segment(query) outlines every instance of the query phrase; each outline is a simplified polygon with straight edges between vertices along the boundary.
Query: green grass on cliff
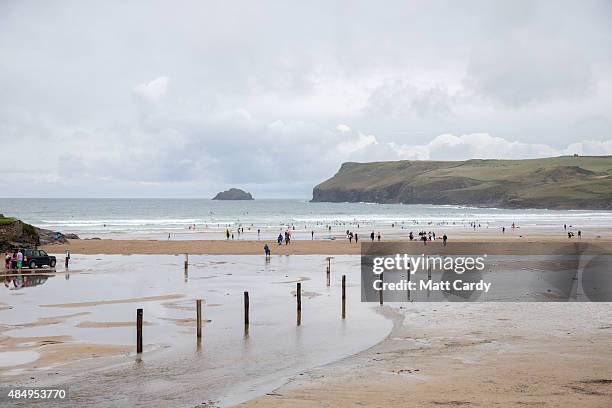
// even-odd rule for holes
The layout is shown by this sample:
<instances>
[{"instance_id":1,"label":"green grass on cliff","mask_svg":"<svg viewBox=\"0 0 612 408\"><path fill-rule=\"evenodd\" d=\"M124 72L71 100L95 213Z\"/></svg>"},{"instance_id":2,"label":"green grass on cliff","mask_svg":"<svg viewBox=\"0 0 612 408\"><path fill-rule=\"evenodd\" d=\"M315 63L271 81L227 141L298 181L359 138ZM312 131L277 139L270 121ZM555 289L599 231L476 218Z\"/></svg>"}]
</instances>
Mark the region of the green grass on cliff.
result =
<instances>
[{"instance_id":1,"label":"green grass on cliff","mask_svg":"<svg viewBox=\"0 0 612 408\"><path fill-rule=\"evenodd\" d=\"M335 176L315 187L317 195L324 198L328 196L340 197L344 191L363 201L390 202L424 202L452 204L499 205L510 207L581 208L612 208L612 156L563 156L551 158L520 160L417 161L403 161L360 163L345 163ZM381 200L371 199L379 196L385 198Z\"/></svg>"},{"instance_id":2,"label":"green grass on cliff","mask_svg":"<svg viewBox=\"0 0 612 408\"><path fill-rule=\"evenodd\" d=\"M7 225L11 224L16 221L16 219L11 217L0 217L0 226L3 225Z\"/></svg>"}]
</instances>

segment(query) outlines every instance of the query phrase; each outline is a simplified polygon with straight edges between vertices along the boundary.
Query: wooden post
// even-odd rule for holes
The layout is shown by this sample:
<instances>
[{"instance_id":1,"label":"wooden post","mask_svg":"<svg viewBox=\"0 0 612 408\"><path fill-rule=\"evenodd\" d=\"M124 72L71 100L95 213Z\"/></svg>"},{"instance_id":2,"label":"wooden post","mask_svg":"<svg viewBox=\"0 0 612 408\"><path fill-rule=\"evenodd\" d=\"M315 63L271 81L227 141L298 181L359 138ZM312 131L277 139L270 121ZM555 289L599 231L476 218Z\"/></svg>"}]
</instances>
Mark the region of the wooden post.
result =
<instances>
[{"instance_id":1,"label":"wooden post","mask_svg":"<svg viewBox=\"0 0 612 408\"><path fill-rule=\"evenodd\" d=\"M138 310L137 308L137 352L138 354L142 353L143 347L142 340L142 336L143 314L143 309L139 308Z\"/></svg>"},{"instance_id":2,"label":"wooden post","mask_svg":"<svg viewBox=\"0 0 612 408\"><path fill-rule=\"evenodd\" d=\"M380 274L381 286L381 290L379 292L379 304L382 305L383 305L383 292L382 288L383 278L383 273Z\"/></svg>"},{"instance_id":3,"label":"wooden post","mask_svg":"<svg viewBox=\"0 0 612 408\"><path fill-rule=\"evenodd\" d=\"M342 319L345 319L346 317L346 276L344 275L342 275Z\"/></svg>"},{"instance_id":4,"label":"wooden post","mask_svg":"<svg viewBox=\"0 0 612 408\"><path fill-rule=\"evenodd\" d=\"M409 284L411 280L411 265L409 264L407 272L407 280ZM411 292L410 291L410 287L408 287L407 292L407 300L410 301Z\"/></svg>"},{"instance_id":5,"label":"wooden post","mask_svg":"<svg viewBox=\"0 0 612 408\"><path fill-rule=\"evenodd\" d=\"M297 326L301 325L301 284L299 281L297 284L296 299L297 297Z\"/></svg>"},{"instance_id":6,"label":"wooden post","mask_svg":"<svg viewBox=\"0 0 612 408\"><path fill-rule=\"evenodd\" d=\"M328 265L326 272L326 286L329 287L330 285L330 268Z\"/></svg>"},{"instance_id":7,"label":"wooden post","mask_svg":"<svg viewBox=\"0 0 612 408\"><path fill-rule=\"evenodd\" d=\"M244 294L244 323L245 327L248 327L249 325L249 295L248 291L245 291Z\"/></svg>"},{"instance_id":8,"label":"wooden post","mask_svg":"<svg viewBox=\"0 0 612 408\"><path fill-rule=\"evenodd\" d=\"M200 341L202 336L202 314L201 310L202 300L197 298L196 303L196 309L197 329L197 337L198 341Z\"/></svg>"}]
</instances>

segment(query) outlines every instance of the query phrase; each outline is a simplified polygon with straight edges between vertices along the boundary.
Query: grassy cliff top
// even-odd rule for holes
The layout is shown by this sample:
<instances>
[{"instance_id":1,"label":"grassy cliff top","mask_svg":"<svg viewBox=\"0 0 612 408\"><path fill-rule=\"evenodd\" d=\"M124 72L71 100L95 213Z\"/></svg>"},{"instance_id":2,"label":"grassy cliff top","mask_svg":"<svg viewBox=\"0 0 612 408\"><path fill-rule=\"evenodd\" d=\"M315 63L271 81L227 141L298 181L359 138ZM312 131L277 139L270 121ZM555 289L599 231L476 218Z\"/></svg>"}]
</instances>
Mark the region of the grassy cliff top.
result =
<instances>
[{"instance_id":1,"label":"grassy cliff top","mask_svg":"<svg viewBox=\"0 0 612 408\"><path fill-rule=\"evenodd\" d=\"M351 198L344 201L355 201L462 204L485 205L498 205L511 207L576 208L610 208L612 201L612 156L564 156L550 158L517 160L418 161L401 161L358 163L344 163L336 175L315 187L312 198L316 201L341 201L343 193L349 193Z\"/></svg>"}]
</instances>

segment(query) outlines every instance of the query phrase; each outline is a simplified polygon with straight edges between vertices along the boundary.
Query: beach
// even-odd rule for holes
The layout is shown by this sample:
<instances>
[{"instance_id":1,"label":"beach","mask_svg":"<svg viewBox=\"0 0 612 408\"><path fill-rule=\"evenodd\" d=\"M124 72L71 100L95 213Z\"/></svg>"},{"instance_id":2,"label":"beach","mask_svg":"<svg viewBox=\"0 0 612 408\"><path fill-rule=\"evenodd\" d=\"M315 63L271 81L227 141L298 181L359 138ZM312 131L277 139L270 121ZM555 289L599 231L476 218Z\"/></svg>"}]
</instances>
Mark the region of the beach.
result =
<instances>
[{"instance_id":1,"label":"beach","mask_svg":"<svg viewBox=\"0 0 612 408\"><path fill-rule=\"evenodd\" d=\"M306 255L310 254L333 255L359 255L361 250L360 244L350 243L347 238L328 240L294 240L288 245L279 245L273 240L128 240L70 240L68 244L48 245L43 247L47 252L61 254L68 250L73 254L190 254L263 255L263 245L268 244L273 254L282 255ZM564 234L533 234L524 236L493 234L472 234L466 233L451 237L445 251L462 251L462 248L476 244L482 244L489 248L495 248L496 253L522 253L539 252L545 254L549 245L582 244L590 244L612 249L612 232L599 231L600 238L591 237L569 239ZM418 252L430 252L440 248L443 244L439 239L426 245L419 241L410 241L406 238L384 238L383 243L400 243L408 246ZM366 243L371 241L367 238Z\"/></svg>"},{"instance_id":2,"label":"beach","mask_svg":"<svg viewBox=\"0 0 612 408\"><path fill-rule=\"evenodd\" d=\"M34 305L27 305L28 292L13 292L1 298L4 316L0 355L13 361L0 368L1 378L21 385L71 383L78 400L107 407L120 400L161 407L156 399L164 395L176 406L335 406L434 407L445 406L514 406L607 407L612 399L612 311L607 303L419 303L372 304L359 302L359 245L340 240L295 240L287 246L261 240L70 240L67 244L44 247L58 256L58 270L38 287ZM567 239L562 235L496 236L480 233L459 235L443 247L442 242L412 242L402 239L382 241L418 253L466 253L477 248L509 259L524 272L544 267L520 255L560 253L575 250L587 256L590 248L611 253L612 239L604 231L600 238ZM145 354L146 368L129 367L134 358L134 308L144 306ZM137 376L146 383L170 369L174 376L146 397L117 382L126 376ZM200 296L204 299L204 349L193 348L193 301ZM249 289L254 310L247 338L241 333L242 291ZM346 274L350 286L348 320L339 317L340 274ZM295 283L301 282L305 305L304 323L295 330ZM327 256L333 256L331 288L324 285L324 271ZM261 252L265 242L270 245L274 256L267 262ZM64 270L62 258L65 249L71 252L70 268ZM111 386L116 396L105 402L100 393ZM183 271L184 253L189 253L189 271ZM271 356L280 354L286 356L279 366ZM85 366L95 371L77 380ZM196 376L205 369L208 381ZM236 351L246 360L234 360Z\"/></svg>"},{"instance_id":3,"label":"beach","mask_svg":"<svg viewBox=\"0 0 612 408\"><path fill-rule=\"evenodd\" d=\"M0 295L0 379L21 386L53 386L70 383L74 400L61 406L126 404L151 407L299 406L460 407L481 406L608 407L612 398L612 312L608 303L585 303L582 282L572 290L548 278L585 269L593 258L612 254L612 214L604 212L525 211L414 206L337 205L274 201L260 203L248 211L235 202L222 218L216 203L203 202L213 214L200 218L187 215L203 201L141 201L134 205L154 207L160 214L171 205L185 208L162 219L129 211L130 201L119 201L116 217L104 217L97 208L107 201L68 201L78 213L78 220L59 209L49 210L42 225L61 227L64 233L77 233L83 238L41 247L56 257L58 267L5 275L6 290ZM474 303L458 303L414 295L409 302L361 302L360 255L382 246L388 250L418 255L488 255L489 281L502 285L502 290L484 296ZM143 308L144 353L135 353L136 308ZM201 344L195 341L195 299L203 300L203 334ZM250 292L251 320L247 331L243 323L243 292ZM340 318L341 276L347 281L347 318ZM301 284L301 324L296 326L296 284ZM437 237L425 244L417 238L420 231L435 232ZM290 231L291 243L278 245L275 237ZM346 239L347 229L358 234L359 243ZM530 289L505 287L518 279ZM330 286L325 281L326 265L331 265ZM295 214L275 215L288 205ZM267 243L273 256L266 260L264 247ZM67 203L48 201L51 209ZM66 252L70 253L69 267L63 266ZM90 216L80 205L94 207ZM445 247L440 236L449 236ZM515 218L523 221L512 229Z\"/></svg>"},{"instance_id":4,"label":"beach","mask_svg":"<svg viewBox=\"0 0 612 408\"><path fill-rule=\"evenodd\" d=\"M376 407L572 407L608 408L612 400L612 353L608 350L612 339L612 312L608 304L571 304L502 303L498 304L414 304L405 307L392 332L384 341L361 353L293 378L281 387L242 406L249 407L350 407L358 405Z\"/></svg>"}]
</instances>

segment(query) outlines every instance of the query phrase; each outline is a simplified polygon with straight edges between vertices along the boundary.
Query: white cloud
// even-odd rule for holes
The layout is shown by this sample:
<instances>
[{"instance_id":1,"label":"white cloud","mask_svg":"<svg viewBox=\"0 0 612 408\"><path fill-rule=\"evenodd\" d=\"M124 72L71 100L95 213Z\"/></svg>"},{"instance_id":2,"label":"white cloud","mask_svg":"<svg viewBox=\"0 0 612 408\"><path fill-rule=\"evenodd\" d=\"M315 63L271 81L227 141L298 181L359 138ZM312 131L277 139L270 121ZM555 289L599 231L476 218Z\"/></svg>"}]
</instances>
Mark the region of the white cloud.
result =
<instances>
[{"instance_id":1,"label":"white cloud","mask_svg":"<svg viewBox=\"0 0 612 408\"><path fill-rule=\"evenodd\" d=\"M400 159L423 160L464 160L476 158L487 159L519 159L558 156L571 154L600 155L612 154L612 139L603 142L591 141L584 141L571 144L565 148L557 149L546 144L526 143L515 141L509 141L503 138L495 137L485 133L477 133L458 136L447 134L437 136L431 142L421 145L398 144L391 142L387 144L397 155Z\"/></svg>"},{"instance_id":2,"label":"white cloud","mask_svg":"<svg viewBox=\"0 0 612 408\"><path fill-rule=\"evenodd\" d=\"M584 141L570 144L564 151L565 154L595 155L612 155L612 139L605 141Z\"/></svg>"},{"instance_id":3,"label":"white cloud","mask_svg":"<svg viewBox=\"0 0 612 408\"><path fill-rule=\"evenodd\" d=\"M336 128L337 130L342 133L346 133L351 131L351 128L348 126L344 124L340 124L336 126Z\"/></svg>"},{"instance_id":4,"label":"white cloud","mask_svg":"<svg viewBox=\"0 0 612 408\"><path fill-rule=\"evenodd\" d=\"M277 2L214 6L195 0L184 0L180 9L165 1L148 8L146 1L118 2L111 7L103 3L58 0L51 5L44 2L0 2L0 142L14 151L28 150L31 165L25 167L17 155L6 155L0 162L0 172L11 175L13 188L0 194L25 195L34 191L54 196L69 194L118 196L125 192L136 195L204 195L230 183L249 183L269 195L309 195L311 187L335 172L342 161L396 160L400 158L456 159L479 157L520 158L572 153L609 155L612 131L612 30L609 1L511 2L424 2L417 5L391 0L383 6L369 3L341 6L328 2L300 2L287 7Z\"/></svg>"},{"instance_id":5,"label":"white cloud","mask_svg":"<svg viewBox=\"0 0 612 408\"><path fill-rule=\"evenodd\" d=\"M147 83L141 83L135 87L135 92L142 97L147 100L154 103L159 103L167 94L169 82L169 77L161 76Z\"/></svg>"},{"instance_id":6,"label":"white cloud","mask_svg":"<svg viewBox=\"0 0 612 408\"><path fill-rule=\"evenodd\" d=\"M349 155L357 152L367 147L372 146L378 144L375 136L371 135L359 134L357 138L339 143L336 147L339 152L344 155Z\"/></svg>"}]
</instances>

